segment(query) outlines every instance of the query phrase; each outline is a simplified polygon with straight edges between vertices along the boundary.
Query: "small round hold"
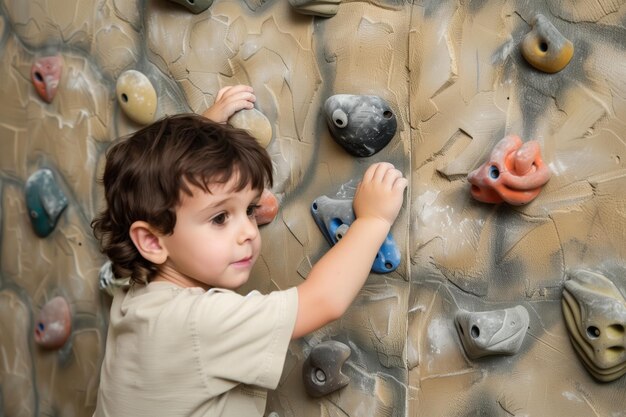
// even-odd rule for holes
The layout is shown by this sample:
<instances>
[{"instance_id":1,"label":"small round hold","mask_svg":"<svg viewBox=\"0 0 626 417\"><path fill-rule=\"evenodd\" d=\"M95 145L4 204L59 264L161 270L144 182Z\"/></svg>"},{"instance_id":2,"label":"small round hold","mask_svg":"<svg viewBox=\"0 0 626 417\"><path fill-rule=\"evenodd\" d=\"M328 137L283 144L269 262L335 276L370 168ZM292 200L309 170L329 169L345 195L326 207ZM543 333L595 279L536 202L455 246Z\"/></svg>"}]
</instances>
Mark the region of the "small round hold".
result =
<instances>
[{"instance_id":1,"label":"small round hold","mask_svg":"<svg viewBox=\"0 0 626 417\"><path fill-rule=\"evenodd\" d=\"M270 190L264 189L258 204L259 207L256 210L255 215L258 226L267 224L273 221L276 216L278 212L279 206L278 200Z\"/></svg>"},{"instance_id":2,"label":"small round hold","mask_svg":"<svg viewBox=\"0 0 626 417\"><path fill-rule=\"evenodd\" d=\"M157 97L155 89L149 79L141 72L134 70L128 70L121 74L116 83L116 96L121 108L128 117L137 123L144 125L151 123L154 120L157 106Z\"/></svg>"},{"instance_id":3,"label":"small round hold","mask_svg":"<svg viewBox=\"0 0 626 417\"><path fill-rule=\"evenodd\" d=\"M47 103L51 103L57 91L61 75L63 64L63 59L59 56L48 56L37 59L33 64L31 68L31 80L39 96Z\"/></svg>"},{"instance_id":4,"label":"small round hold","mask_svg":"<svg viewBox=\"0 0 626 417\"><path fill-rule=\"evenodd\" d=\"M272 138L272 127L270 122L266 116L255 108L251 109L245 109L238 111L232 116L229 118L228 123L233 127L245 130L258 141L261 146L265 148L268 146Z\"/></svg>"},{"instance_id":5,"label":"small round hold","mask_svg":"<svg viewBox=\"0 0 626 417\"><path fill-rule=\"evenodd\" d=\"M565 38L547 18L540 14L537 14L532 23L533 29L525 35L521 45L521 50L522 54L529 64L542 71L548 73L555 73L560 71L568 65L573 56L574 50L572 42Z\"/></svg>"},{"instance_id":6,"label":"small round hold","mask_svg":"<svg viewBox=\"0 0 626 417\"><path fill-rule=\"evenodd\" d=\"M69 337L71 332L71 317L70 308L66 300L62 297L58 296L50 300L42 307L35 326L34 335L34 339L37 344L47 349L57 349L63 346Z\"/></svg>"}]
</instances>

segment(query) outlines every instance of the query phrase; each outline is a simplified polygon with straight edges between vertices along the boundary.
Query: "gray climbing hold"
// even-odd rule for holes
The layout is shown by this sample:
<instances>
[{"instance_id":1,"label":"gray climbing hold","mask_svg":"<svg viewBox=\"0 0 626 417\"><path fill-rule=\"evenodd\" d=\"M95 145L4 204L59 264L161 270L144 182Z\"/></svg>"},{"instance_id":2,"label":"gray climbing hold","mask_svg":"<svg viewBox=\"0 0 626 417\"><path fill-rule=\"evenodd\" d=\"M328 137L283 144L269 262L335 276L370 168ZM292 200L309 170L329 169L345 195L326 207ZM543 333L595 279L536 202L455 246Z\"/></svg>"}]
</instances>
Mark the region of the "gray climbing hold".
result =
<instances>
[{"instance_id":1,"label":"gray climbing hold","mask_svg":"<svg viewBox=\"0 0 626 417\"><path fill-rule=\"evenodd\" d=\"M470 312L462 310L457 313L455 319L457 330L464 348L468 356L473 359L493 355L513 355L520 349L529 324L529 314L522 305L507 309L479 312Z\"/></svg>"},{"instance_id":2,"label":"gray climbing hold","mask_svg":"<svg viewBox=\"0 0 626 417\"><path fill-rule=\"evenodd\" d=\"M214 0L169 0L179 4L185 7L194 14L198 14L204 11L209 8L212 4Z\"/></svg>"},{"instance_id":3,"label":"gray climbing hold","mask_svg":"<svg viewBox=\"0 0 626 417\"><path fill-rule=\"evenodd\" d=\"M331 393L349 384L349 379L341 370L342 366L351 354L350 348L341 342L331 340L322 342L313 347L309 356L303 364L303 380L305 388L308 394L314 397L320 397Z\"/></svg>"},{"instance_id":4,"label":"gray climbing hold","mask_svg":"<svg viewBox=\"0 0 626 417\"><path fill-rule=\"evenodd\" d=\"M40 169L31 175L28 179L25 186L26 204L33 229L38 236L45 237L49 235L54 229L61 214L67 206L68 201L65 195L56 182L53 172L49 169Z\"/></svg>"},{"instance_id":5,"label":"gray climbing hold","mask_svg":"<svg viewBox=\"0 0 626 417\"><path fill-rule=\"evenodd\" d=\"M311 207L312 216L326 239L330 245L336 244L348 230L350 225L355 219L354 212L352 206L352 200L346 200L332 199L326 196L321 196L314 200ZM401 259L401 253L391 233L389 233L379 250L372 266L372 271L376 273L388 273L394 271L399 266Z\"/></svg>"},{"instance_id":6,"label":"gray climbing hold","mask_svg":"<svg viewBox=\"0 0 626 417\"><path fill-rule=\"evenodd\" d=\"M323 17L333 17L338 11L341 0L289 0L289 2L298 13L309 15L313 15Z\"/></svg>"},{"instance_id":7,"label":"gray climbing hold","mask_svg":"<svg viewBox=\"0 0 626 417\"><path fill-rule=\"evenodd\" d=\"M562 296L562 311L572 344L590 374L601 382L610 382L626 374L626 301L620 291L611 280L596 272L585 270L577 270L568 274L569 280L565 281Z\"/></svg>"},{"instance_id":8,"label":"gray climbing hold","mask_svg":"<svg viewBox=\"0 0 626 417\"><path fill-rule=\"evenodd\" d=\"M330 97L326 100L324 108L329 129L335 141L351 154L358 157L365 157L373 155L383 149L391 140L395 134L397 127L396 116L388 104L381 97L370 95L358 95L338 94Z\"/></svg>"}]
</instances>

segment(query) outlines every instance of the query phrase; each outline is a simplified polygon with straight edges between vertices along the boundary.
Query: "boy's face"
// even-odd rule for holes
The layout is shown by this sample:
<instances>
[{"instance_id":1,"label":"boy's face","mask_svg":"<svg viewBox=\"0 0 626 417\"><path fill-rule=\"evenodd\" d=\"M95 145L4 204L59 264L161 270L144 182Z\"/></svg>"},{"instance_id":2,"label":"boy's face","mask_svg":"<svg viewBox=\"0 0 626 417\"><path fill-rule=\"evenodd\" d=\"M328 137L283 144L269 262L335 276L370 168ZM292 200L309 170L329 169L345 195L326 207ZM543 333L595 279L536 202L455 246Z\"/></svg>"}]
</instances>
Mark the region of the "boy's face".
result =
<instances>
[{"instance_id":1,"label":"boy's face","mask_svg":"<svg viewBox=\"0 0 626 417\"><path fill-rule=\"evenodd\" d=\"M167 261L161 266L157 279L170 281L184 287L201 286L205 288L216 287L230 289L235 289L247 282L252 268L260 254L261 240L255 217L255 210L260 198L261 191L253 189L249 186L241 191L234 191L233 187L237 179L236 176L225 184L210 184L211 193L206 193L202 189L189 185L194 194L190 196L184 194L176 211L176 224L172 235L162 237L161 241L169 253Z\"/></svg>"}]
</instances>

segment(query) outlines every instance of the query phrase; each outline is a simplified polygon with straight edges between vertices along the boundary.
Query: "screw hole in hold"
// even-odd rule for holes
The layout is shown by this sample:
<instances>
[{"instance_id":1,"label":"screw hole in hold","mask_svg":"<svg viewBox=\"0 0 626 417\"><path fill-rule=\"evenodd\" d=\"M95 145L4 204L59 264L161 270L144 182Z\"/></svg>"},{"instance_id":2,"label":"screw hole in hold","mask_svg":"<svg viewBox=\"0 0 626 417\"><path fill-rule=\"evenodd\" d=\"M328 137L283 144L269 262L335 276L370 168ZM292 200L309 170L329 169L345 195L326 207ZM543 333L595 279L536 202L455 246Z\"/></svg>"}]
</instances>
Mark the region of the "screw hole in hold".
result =
<instances>
[{"instance_id":1,"label":"screw hole in hold","mask_svg":"<svg viewBox=\"0 0 626 417\"><path fill-rule=\"evenodd\" d=\"M336 234L336 238L339 240L341 240L343 236L341 233L337 233L339 234Z\"/></svg>"},{"instance_id":2,"label":"screw hole in hold","mask_svg":"<svg viewBox=\"0 0 626 417\"><path fill-rule=\"evenodd\" d=\"M315 368L313 374L314 378L314 382L316 382L318 384L322 384L326 382L326 375L323 370L319 368Z\"/></svg>"},{"instance_id":3,"label":"screw hole in hold","mask_svg":"<svg viewBox=\"0 0 626 417\"><path fill-rule=\"evenodd\" d=\"M41 322L39 322L37 326L37 332L43 332L45 328L45 325Z\"/></svg>"},{"instance_id":4,"label":"screw hole in hold","mask_svg":"<svg viewBox=\"0 0 626 417\"><path fill-rule=\"evenodd\" d=\"M335 126L339 128L343 128L347 126L348 121L348 117L346 113L342 110L341 109L337 109L333 112L332 117L332 119Z\"/></svg>"},{"instance_id":5,"label":"screw hole in hold","mask_svg":"<svg viewBox=\"0 0 626 417\"><path fill-rule=\"evenodd\" d=\"M315 211L319 210L318 209L318 206L316 202L315 201L312 205L312 209Z\"/></svg>"},{"instance_id":6,"label":"screw hole in hold","mask_svg":"<svg viewBox=\"0 0 626 417\"><path fill-rule=\"evenodd\" d=\"M500 173L498 168L495 166L491 166L489 169L489 175L492 179L496 179L499 178Z\"/></svg>"},{"instance_id":7,"label":"screw hole in hold","mask_svg":"<svg viewBox=\"0 0 626 417\"><path fill-rule=\"evenodd\" d=\"M40 72L36 71L35 74L34 74L37 81L42 82L44 81L44 79Z\"/></svg>"},{"instance_id":8,"label":"screw hole in hold","mask_svg":"<svg viewBox=\"0 0 626 417\"><path fill-rule=\"evenodd\" d=\"M195 0L187 0L189 4L193 4L191 5L195 4Z\"/></svg>"},{"instance_id":9,"label":"screw hole in hold","mask_svg":"<svg viewBox=\"0 0 626 417\"><path fill-rule=\"evenodd\" d=\"M388 110L383 112L383 117L386 119L390 119L392 116L394 114L390 111Z\"/></svg>"},{"instance_id":10,"label":"screw hole in hold","mask_svg":"<svg viewBox=\"0 0 626 417\"><path fill-rule=\"evenodd\" d=\"M539 47L540 51L544 52L544 53L548 51L548 44L544 41L543 41L539 43Z\"/></svg>"},{"instance_id":11,"label":"screw hole in hold","mask_svg":"<svg viewBox=\"0 0 626 417\"><path fill-rule=\"evenodd\" d=\"M471 332L470 332L472 337L474 338L478 338L480 336L480 332L479 328L475 325L474 324L471 328Z\"/></svg>"},{"instance_id":12,"label":"screw hole in hold","mask_svg":"<svg viewBox=\"0 0 626 417\"><path fill-rule=\"evenodd\" d=\"M600 331L597 327L593 326L589 326L587 329L587 333L590 338L594 339L599 337L600 335Z\"/></svg>"},{"instance_id":13,"label":"screw hole in hold","mask_svg":"<svg viewBox=\"0 0 626 417\"><path fill-rule=\"evenodd\" d=\"M128 101L128 96L124 93L122 93L121 96L122 101L125 103L129 102Z\"/></svg>"},{"instance_id":14,"label":"screw hole in hold","mask_svg":"<svg viewBox=\"0 0 626 417\"><path fill-rule=\"evenodd\" d=\"M385 264L384 264L386 269L390 270L394 267L393 266L390 262L385 262Z\"/></svg>"}]
</instances>

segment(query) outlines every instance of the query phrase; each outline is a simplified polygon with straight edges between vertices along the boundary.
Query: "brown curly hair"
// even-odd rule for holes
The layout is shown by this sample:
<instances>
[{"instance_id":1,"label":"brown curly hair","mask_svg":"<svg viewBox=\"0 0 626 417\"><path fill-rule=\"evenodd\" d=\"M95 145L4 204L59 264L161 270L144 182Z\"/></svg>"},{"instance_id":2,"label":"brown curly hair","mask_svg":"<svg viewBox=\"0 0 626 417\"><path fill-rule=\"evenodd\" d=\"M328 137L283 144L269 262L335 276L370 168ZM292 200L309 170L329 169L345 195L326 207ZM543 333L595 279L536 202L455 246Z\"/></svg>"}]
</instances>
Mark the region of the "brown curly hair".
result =
<instances>
[{"instance_id":1,"label":"brown curly hair","mask_svg":"<svg viewBox=\"0 0 626 417\"><path fill-rule=\"evenodd\" d=\"M158 271L157 266L142 257L130 238L129 231L133 222L143 220L165 235L172 234L176 223L176 209L183 194L192 195L189 183L208 192L210 183L226 183L236 173L238 177L237 192L251 185L253 189L262 190L266 185L272 187L272 162L266 151L246 131L213 122L197 114L183 114L174 116L168 116L122 139L107 151L105 168L102 180L107 207L91 222L94 234L99 241L101 250L111 261L114 275L119 278L130 278L131 283L148 283Z\"/></svg>"}]
</instances>

